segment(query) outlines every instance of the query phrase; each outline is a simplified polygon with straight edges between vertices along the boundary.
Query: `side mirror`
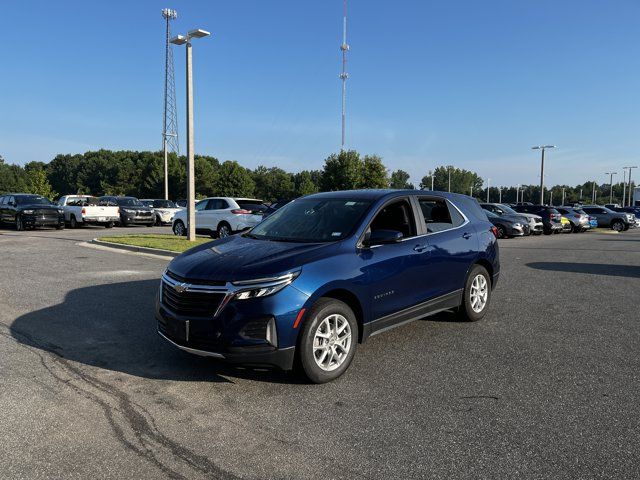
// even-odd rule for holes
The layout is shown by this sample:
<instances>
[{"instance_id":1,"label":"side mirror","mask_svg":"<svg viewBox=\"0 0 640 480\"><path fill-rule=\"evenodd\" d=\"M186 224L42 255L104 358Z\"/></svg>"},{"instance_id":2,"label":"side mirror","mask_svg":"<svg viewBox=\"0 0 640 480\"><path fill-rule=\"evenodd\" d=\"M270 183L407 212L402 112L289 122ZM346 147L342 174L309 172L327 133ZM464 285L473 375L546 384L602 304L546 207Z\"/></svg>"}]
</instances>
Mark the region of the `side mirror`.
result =
<instances>
[{"instance_id":1,"label":"side mirror","mask_svg":"<svg viewBox=\"0 0 640 480\"><path fill-rule=\"evenodd\" d=\"M403 234L401 232L394 230L388 230L383 229L379 230L375 230L365 236L363 243L364 246L369 247L377 245L396 243L400 242L403 238Z\"/></svg>"}]
</instances>

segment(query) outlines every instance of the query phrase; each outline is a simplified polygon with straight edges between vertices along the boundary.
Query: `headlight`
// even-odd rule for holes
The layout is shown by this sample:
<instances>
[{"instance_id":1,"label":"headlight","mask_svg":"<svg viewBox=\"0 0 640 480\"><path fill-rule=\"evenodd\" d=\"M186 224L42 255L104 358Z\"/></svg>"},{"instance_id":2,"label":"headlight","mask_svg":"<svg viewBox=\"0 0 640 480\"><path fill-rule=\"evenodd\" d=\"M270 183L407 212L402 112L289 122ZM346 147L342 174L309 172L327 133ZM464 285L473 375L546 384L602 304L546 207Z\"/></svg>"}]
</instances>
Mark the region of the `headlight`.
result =
<instances>
[{"instance_id":1,"label":"headlight","mask_svg":"<svg viewBox=\"0 0 640 480\"><path fill-rule=\"evenodd\" d=\"M516 228L520 228L523 226L519 223L514 223L514 225L512 225Z\"/></svg>"},{"instance_id":2,"label":"headlight","mask_svg":"<svg viewBox=\"0 0 640 480\"><path fill-rule=\"evenodd\" d=\"M58 209L58 214L64 214L64 210L60 209Z\"/></svg>"},{"instance_id":3,"label":"headlight","mask_svg":"<svg viewBox=\"0 0 640 480\"><path fill-rule=\"evenodd\" d=\"M293 282L301 272L297 271L278 277L259 279L246 281L234 282L233 285L239 288L234 298L241 300L263 297L271 295L281 290Z\"/></svg>"},{"instance_id":4,"label":"headlight","mask_svg":"<svg viewBox=\"0 0 640 480\"><path fill-rule=\"evenodd\" d=\"M126 208L121 208L120 210L126 213L132 213L136 211Z\"/></svg>"},{"instance_id":5,"label":"headlight","mask_svg":"<svg viewBox=\"0 0 640 480\"><path fill-rule=\"evenodd\" d=\"M27 215L35 213L33 212L35 211L30 209L28 210L23 210L22 214L27 214Z\"/></svg>"}]
</instances>

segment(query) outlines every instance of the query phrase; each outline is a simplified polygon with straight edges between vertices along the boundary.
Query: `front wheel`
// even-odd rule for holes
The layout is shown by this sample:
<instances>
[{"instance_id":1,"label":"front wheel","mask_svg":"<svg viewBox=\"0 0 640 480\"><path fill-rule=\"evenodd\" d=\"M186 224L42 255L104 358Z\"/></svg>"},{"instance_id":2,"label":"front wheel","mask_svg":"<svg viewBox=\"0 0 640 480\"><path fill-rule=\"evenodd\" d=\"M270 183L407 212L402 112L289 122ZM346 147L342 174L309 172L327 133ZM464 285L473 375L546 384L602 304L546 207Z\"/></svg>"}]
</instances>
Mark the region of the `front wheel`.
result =
<instances>
[{"instance_id":1,"label":"front wheel","mask_svg":"<svg viewBox=\"0 0 640 480\"><path fill-rule=\"evenodd\" d=\"M186 234L186 229L184 224L181 220L177 220L174 224L173 227L173 231L176 236L185 236Z\"/></svg>"},{"instance_id":2,"label":"front wheel","mask_svg":"<svg viewBox=\"0 0 640 480\"><path fill-rule=\"evenodd\" d=\"M615 231L620 232L624 230L624 226L623 222L619 220L614 220L611 225L611 229Z\"/></svg>"},{"instance_id":3,"label":"front wheel","mask_svg":"<svg viewBox=\"0 0 640 480\"><path fill-rule=\"evenodd\" d=\"M358 323L352 310L344 303L338 300L329 298L321 298L310 310L300 333L297 351L297 363L305 377L314 383L325 383L340 377L348 368L355 354L358 336Z\"/></svg>"},{"instance_id":4,"label":"front wheel","mask_svg":"<svg viewBox=\"0 0 640 480\"><path fill-rule=\"evenodd\" d=\"M484 317L491 297L491 280L487 270L482 265L474 265L469 274L465 286L463 294L463 301L458 310L461 319L467 321L478 321Z\"/></svg>"},{"instance_id":5,"label":"front wheel","mask_svg":"<svg viewBox=\"0 0 640 480\"><path fill-rule=\"evenodd\" d=\"M20 215L17 215L15 219L15 227L17 231L24 231L25 229L24 221Z\"/></svg>"}]
</instances>

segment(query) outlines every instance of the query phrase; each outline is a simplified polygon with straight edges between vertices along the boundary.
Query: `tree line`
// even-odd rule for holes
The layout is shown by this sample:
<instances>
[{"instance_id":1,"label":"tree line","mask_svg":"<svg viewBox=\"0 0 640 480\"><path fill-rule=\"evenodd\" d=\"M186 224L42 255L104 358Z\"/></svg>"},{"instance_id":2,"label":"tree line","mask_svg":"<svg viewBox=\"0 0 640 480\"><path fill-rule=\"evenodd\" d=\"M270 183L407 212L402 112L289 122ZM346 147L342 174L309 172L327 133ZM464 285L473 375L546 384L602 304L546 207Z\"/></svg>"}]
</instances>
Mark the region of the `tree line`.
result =
<instances>
[{"instance_id":1,"label":"tree line","mask_svg":"<svg viewBox=\"0 0 640 480\"><path fill-rule=\"evenodd\" d=\"M255 197L270 201L293 198L321 191L376 188L414 188L408 173L402 170L388 171L380 156L372 154L362 155L354 150L344 150L326 157L322 170L304 170L293 174L278 167L260 166L251 170L234 161L219 161L216 157L195 155L195 172L196 192L198 197L216 196ZM75 155L60 154L48 163L33 161L22 166L6 163L0 155L0 193L15 192L35 193L52 199L64 194L129 195L141 198L162 198L164 194L164 164L162 152L97 150ZM487 198L487 189L478 173L449 165L438 167L428 172L420 181L418 188L457 192L473 196L484 202ZM593 183L587 182L578 186L558 185L545 189L545 203L561 204L563 188L566 202L591 201ZM186 157L170 154L168 158L169 188L171 199L186 198ZM525 185L521 187L489 187L489 201L516 202L517 195L524 201L539 202L539 185ZM597 202L604 203L609 201L609 185L596 185ZM614 202L621 202L623 188L622 184L615 184L613 191Z\"/></svg>"}]
</instances>

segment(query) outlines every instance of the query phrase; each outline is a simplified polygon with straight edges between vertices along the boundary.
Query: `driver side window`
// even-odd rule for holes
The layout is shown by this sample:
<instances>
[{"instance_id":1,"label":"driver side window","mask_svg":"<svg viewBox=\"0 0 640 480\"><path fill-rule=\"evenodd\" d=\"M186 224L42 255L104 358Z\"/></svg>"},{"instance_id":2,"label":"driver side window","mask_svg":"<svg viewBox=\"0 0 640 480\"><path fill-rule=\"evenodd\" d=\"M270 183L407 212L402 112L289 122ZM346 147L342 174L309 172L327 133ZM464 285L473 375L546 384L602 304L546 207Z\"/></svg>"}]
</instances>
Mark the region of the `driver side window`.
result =
<instances>
[{"instance_id":1,"label":"driver side window","mask_svg":"<svg viewBox=\"0 0 640 480\"><path fill-rule=\"evenodd\" d=\"M404 199L387 205L380 210L374 218L369 227L369 232L380 230L390 230L402 233L403 238L408 238L416 235L416 225L412 209L408 200Z\"/></svg>"}]
</instances>

